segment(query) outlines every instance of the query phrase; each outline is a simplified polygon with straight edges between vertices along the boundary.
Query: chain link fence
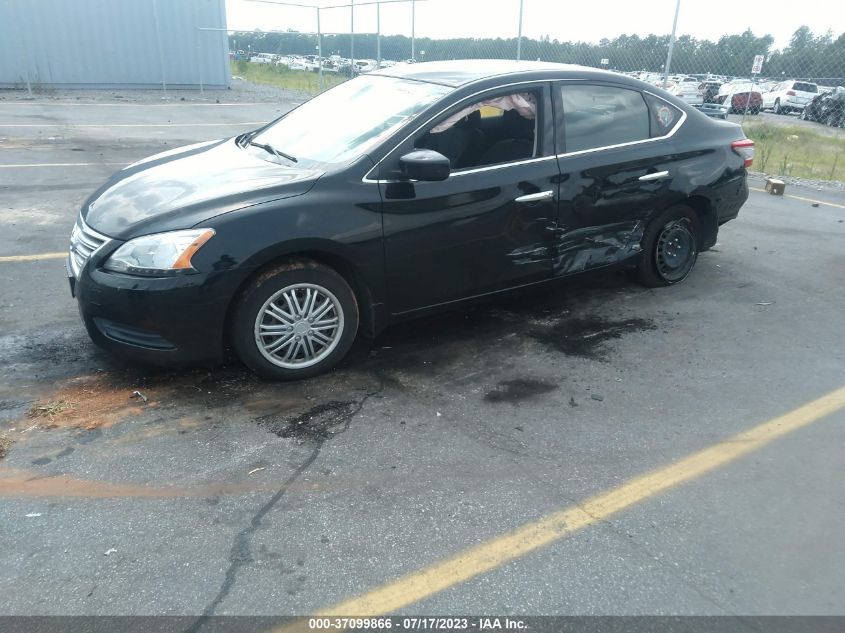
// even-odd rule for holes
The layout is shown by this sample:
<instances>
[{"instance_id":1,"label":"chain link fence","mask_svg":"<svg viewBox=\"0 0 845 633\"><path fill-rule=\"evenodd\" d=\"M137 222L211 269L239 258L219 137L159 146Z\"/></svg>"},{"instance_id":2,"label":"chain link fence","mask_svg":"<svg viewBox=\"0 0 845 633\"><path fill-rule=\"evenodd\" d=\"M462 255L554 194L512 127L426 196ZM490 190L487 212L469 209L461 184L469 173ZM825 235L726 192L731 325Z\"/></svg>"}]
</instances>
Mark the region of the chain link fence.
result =
<instances>
[{"instance_id":1,"label":"chain link fence","mask_svg":"<svg viewBox=\"0 0 845 633\"><path fill-rule=\"evenodd\" d=\"M816 33L801 23L801 7L794 7L795 21L789 40L777 42L771 34L750 28L712 37L675 28L690 0L665 0L653 3L650 11L632 10L628 30L649 35L602 36L600 17L612 11L626 11L624 3L599 0L575 12L565 3L539 3L529 0L422 0L345 1L312 5L264 0L229 0L231 14L236 4L260 11L267 24L286 25L280 30L229 32L233 75L314 94L356 75L398 64L461 59L515 59L576 64L626 74L663 88L712 116L739 120L758 145L757 167L764 172L817 180L845 180L845 113L845 31ZM525 36L542 31L590 32L581 37ZM761 0L753 0L761 12L771 7Z\"/></svg>"}]
</instances>

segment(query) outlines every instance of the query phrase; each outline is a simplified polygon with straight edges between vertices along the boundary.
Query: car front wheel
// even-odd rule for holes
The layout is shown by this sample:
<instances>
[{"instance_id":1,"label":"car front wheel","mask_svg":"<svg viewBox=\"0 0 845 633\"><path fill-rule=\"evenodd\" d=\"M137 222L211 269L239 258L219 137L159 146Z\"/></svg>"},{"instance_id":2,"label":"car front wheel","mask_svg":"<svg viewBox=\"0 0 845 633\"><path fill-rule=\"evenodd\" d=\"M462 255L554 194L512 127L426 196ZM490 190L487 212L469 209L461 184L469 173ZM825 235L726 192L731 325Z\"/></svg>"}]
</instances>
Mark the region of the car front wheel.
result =
<instances>
[{"instance_id":1,"label":"car front wheel","mask_svg":"<svg viewBox=\"0 0 845 633\"><path fill-rule=\"evenodd\" d=\"M642 245L643 252L636 269L636 278L647 287L657 287L673 285L685 280L696 263L699 250L699 220L693 210L683 206L677 206L667 210L649 224L643 236Z\"/></svg>"},{"instance_id":2,"label":"car front wheel","mask_svg":"<svg viewBox=\"0 0 845 633\"><path fill-rule=\"evenodd\" d=\"M272 379L293 380L310 377L324 372L338 363L346 354L354 342L359 322L358 305L353 291L343 277L333 270L310 260L297 260L282 264L258 275L242 293L232 319L232 343L238 355L246 365L261 376Z\"/></svg>"}]
</instances>

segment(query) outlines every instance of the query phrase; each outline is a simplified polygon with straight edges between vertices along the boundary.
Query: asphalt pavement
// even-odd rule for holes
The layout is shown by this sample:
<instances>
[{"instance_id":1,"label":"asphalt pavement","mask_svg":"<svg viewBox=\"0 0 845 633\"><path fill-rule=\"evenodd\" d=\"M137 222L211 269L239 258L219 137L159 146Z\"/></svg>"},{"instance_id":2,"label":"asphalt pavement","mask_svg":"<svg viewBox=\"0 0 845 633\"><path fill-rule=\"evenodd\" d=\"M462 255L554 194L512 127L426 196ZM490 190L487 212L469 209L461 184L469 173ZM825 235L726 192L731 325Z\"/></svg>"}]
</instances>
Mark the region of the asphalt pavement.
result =
<instances>
[{"instance_id":1,"label":"asphalt pavement","mask_svg":"<svg viewBox=\"0 0 845 633\"><path fill-rule=\"evenodd\" d=\"M76 103L52 100L12 101L6 96L0 108L0 439L0 603L0 615L309 614L361 595L486 544L497 547L504 535L655 470L709 447L730 447L733 437L845 386L845 195L790 185L783 199L754 190L737 220L723 226L717 246L701 256L692 276L678 288L646 290L616 273L600 274L394 327L372 342L361 341L338 370L309 381L287 384L260 381L240 366L157 370L114 359L92 346L79 321L60 257L81 203L113 170L155 152L188 143L234 135L277 116L293 103ZM413 589L400 612L426 614L548 614L845 615L845 452L845 409L837 407L774 440L662 491L635 496L626 508L542 544L529 535L523 552L461 580L431 576ZM375 611L383 594L371 594Z\"/></svg>"}]
</instances>

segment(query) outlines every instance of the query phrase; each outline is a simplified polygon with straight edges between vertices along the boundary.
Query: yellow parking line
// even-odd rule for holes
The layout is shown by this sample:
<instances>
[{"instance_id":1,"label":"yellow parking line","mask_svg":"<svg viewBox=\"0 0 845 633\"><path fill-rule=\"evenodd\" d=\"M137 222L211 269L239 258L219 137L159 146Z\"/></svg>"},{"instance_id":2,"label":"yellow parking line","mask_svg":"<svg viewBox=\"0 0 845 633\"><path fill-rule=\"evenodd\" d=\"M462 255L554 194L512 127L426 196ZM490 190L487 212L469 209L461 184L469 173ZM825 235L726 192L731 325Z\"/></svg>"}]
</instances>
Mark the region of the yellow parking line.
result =
<instances>
[{"instance_id":1,"label":"yellow parking line","mask_svg":"<svg viewBox=\"0 0 845 633\"><path fill-rule=\"evenodd\" d=\"M845 209L845 205L818 200L813 199L789 194L784 194L783 197L809 202L814 204L830 206L836 208ZM764 189L753 187L749 187L750 190L764 193L768 193Z\"/></svg>"},{"instance_id":2,"label":"yellow parking line","mask_svg":"<svg viewBox=\"0 0 845 633\"><path fill-rule=\"evenodd\" d=\"M21 262L36 261L54 259L62 259L67 257L67 252L51 252L47 253L28 255L0 256L0 263L11 262Z\"/></svg>"},{"instance_id":3,"label":"yellow parking line","mask_svg":"<svg viewBox=\"0 0 845 633\"><path fill-rule=\"evenodd\" d=\"M130 163L115 163L111 162L101 163L93 162L95 163L43 163L21 164L12 164L0 165L0 169L13 168L31 168L54 167L65 167L88 166L124 166Z\"/></svg>"},{"instance_id":4,"label":"yellow parking line","mask_svg":"<svg viewBox=\"0 0 845 633\"><path fill-rule=\"evenodd\" d=\"M0 107L5 106L52 107L56 106L67 107L140 107L146 108L155 107L189 107L200 106L223 107L260 106L258 105L274 106L278 104L270 102L220 103L191 102L173 103L104 103L82 102L34 102L26 101L24 102L6 102L0 103Z\"/></svg>"},{"instance_id":5,"label":"yellow parking line","mask_svg":"<svg viewBox=\"0 0 845 633\"><path fill-rule=\"evenodd\" d=\"M0 128L109 128L151 128L162 127L203 127L234 126L263 125L268 121L259 121L257 122L219 123L190 123L142 124L138 123L134 124L76 124L72 123L60 124L4 124L0 123Z\"/></svg>"},{"instance_id":6,"label":"yellow parking line","mask_svg":"<svg viewBox=\"0 0 845 633\"><path fill-rule=\"evenodd\" d=\"M668 465L634 478L619 486L589 498L579 504L563 509L464 551L448 559L417 571L354 598L338 603L317 613L315 617L335 615L352 616L367 616L392 614L405 607L522 557L659 494L703 475L762 448L774 440L793 432L845 407L845 386L816 400ZM301 621L280 629L280 631L305 630Z\"/></svg>"}]
</instances>

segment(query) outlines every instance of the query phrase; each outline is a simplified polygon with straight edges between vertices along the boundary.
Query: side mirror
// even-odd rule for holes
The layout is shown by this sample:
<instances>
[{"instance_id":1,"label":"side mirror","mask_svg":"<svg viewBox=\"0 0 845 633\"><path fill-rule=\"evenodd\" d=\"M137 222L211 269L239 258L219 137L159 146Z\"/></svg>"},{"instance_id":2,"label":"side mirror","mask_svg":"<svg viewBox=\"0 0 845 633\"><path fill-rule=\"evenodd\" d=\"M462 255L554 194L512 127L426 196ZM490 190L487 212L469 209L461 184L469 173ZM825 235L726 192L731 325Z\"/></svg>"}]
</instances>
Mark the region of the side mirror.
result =
<instances>
[{"instance_id":1,"label":"side mirror","mask_svg":"<svg viewBox=\"0 0 845 633\"><path fill-rule=\"evenodd\" d=\"M400 164L404 175L411 179L421 181L441 181L445 180L449 177L451 168L449 159L443 155L435 151L427 149L419 149L404 155L400 158Z\"/></svg>"}]
</instances>

